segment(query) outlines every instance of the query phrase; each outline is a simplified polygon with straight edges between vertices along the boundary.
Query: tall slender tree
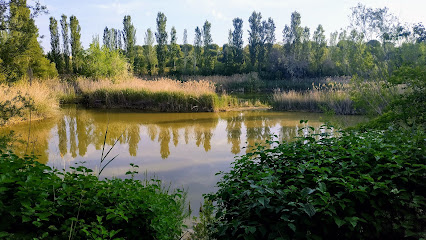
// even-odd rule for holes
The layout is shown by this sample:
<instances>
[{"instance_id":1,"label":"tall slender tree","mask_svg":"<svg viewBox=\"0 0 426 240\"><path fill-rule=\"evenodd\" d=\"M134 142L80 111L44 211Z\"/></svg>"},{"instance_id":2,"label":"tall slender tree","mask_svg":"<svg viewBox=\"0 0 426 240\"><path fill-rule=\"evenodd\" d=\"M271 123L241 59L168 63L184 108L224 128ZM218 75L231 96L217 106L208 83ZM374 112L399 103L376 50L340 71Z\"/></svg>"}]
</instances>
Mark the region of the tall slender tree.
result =
<instances>
[{"instance_id":1,"label":"tall slender tree","mask_svg":"<svg viewBox=\"0 0 426 240\"><path fill-rule=\"evenodd\" d=\"M180 47L177 43L177 41L176 30L174 26L171 28L170 37L171 37L170 44L170 60L172 61L173 65L173 71L176 71L176 64L177 60L181 57L182 53Z\"/></svg>"},{"instance_id":2,"label":"tall slender tree","mask_svg":"<svg viewBox=\"0 0 426 240\"><path fill-rule=\"evenodd\" d=\"M326 38L324 34L324 30L321 24L319 24L313 35L313 56L312 63L314 71L316 71L318 75L322 76L323 70L322 65L325 60L327 51L327 46Z\"/></svg>"},{"instance_id":3,"label":"tall slender tree","mask_svg":"<svg viewBox=\"0 0 426 240\"><path fill-rule=\"evenodd\" d=\"M210 75L214 68L215 56L217 54L214 50L212 46L212 42L213 42L211 34L211 23L206 20L203 26L203 68L205 73Z\"/></svg>"},{"instance_id":4,"label":"tall slender tree","mask_svg":"<svg viewBox=\"0 0 426 240\"><path fill-rule=\"evenodd\" d=\"M49 26L51 38L50 45L51 43L51 53L50 51L51 58L55 64L58 71L58 72L62 73L63 71L62 57L61 56L60 43L58 27L57 21L54 17L50 17L50 22Z\"/></svg>"},{"instance_id":5,"label":"tall slender tree","mask_svg":"<svg viewBox=\"0 0 426 240\"><path fill-rule=\"evenodd\" d=\"M109 48L110 46L110 31L107 26L106 28L105 26L103 34L103 44L104 46Z\"/></svg>"},{"instance_id":6,"label":"tall slender tree","mask_svg":"<svg viewBox=\"0 0 426 240\"><path fill-rule=\"evenodd\" d=\"M196 68L201 60L202 54L202 33L201 29L197 26L195 30L194 46L193 65L193 70L195 74Z\"/></svg>"},{"instance_id":7,"label":"tall slender tree","mask_svg":"<svg viewBox=\"0 0 426 240\"><path fill-rule=\"evenodd\" d=\"M240 18L234 18L233 21L233 25L234 29L232 32L232 47L234 51L233 52L233 61L236 65L238 69L237 72L240 72L241 68L237 66L242 66L244 60L243 47L244 42L243 39L243 20Z\"/></svg>"},{"instance_id":8,"label":"tall slender tree","mask_svg":"<svg viewBox=\"0 0 426 240\"><path fill-rule=\"evenodd\" d=\"M71 48L72 61L73 71L74 73L78 73L81 71L82 63L82 54L83 50L81 42L81 28L79 24L79 22L76 16L71 16L70 19L70 28Z\"/></svg>"},{"instance_id":9,"label":"tall slender tree","mask_svg":"<svg viewBox=\"0 0 426 240\"><path fill-rule=\"evenodd\" d=\"M157 42L157 55L159 71L159 74L164 74L167 60L167 41L168 35L166 29L167 17L162 12L158 12L156 21L157 25L157 31L155 34Z\"/></svg>"},{"instance_id":10,"label":"tall slender tree","mask_svg":"<svg viewBox=\"0 0 426 240\"><path fill-rule=\"evenodd\" d=\"M189 53L188 38L187 29L184 29L183 36L183 62L184 66L183 67L185 73L186 73L188 60L189 60Z\"/></svg>"},{"instance_id":11,"label":"tall slender tree","mask_svg":"<svg viewBox=\"0 0 426 240\"><path fill-rule=\"evenodd\" d=\"M261 39L262 24L261 21L262 17L260 12L258 13L254 11L251 16L250 15L249 22L250 30L248 30L249 34L249 50L251 66L252 68L256 68L257 64L257 60L259 51L259 46Z\"/></svg>"},{"instance_id":12,"label":"tall slender tree","mask_svg":"<svg viewBox=\"0 0 426 240\"><path fill-rule=\"evenodd\" d=\"M155 72L155 67L157 63L157 59L154 44L155 40L154 39L154 34L149 27L145 35L144 42L145 45L143 50L145 58L147 62L147 67L148 73L149 75L153 75Z\"/></svg>"},{"instance_id":13,"label":"tall slender tree","mask_svg":"<svg viewBox=\"0 0 426 240\"><path fill-rule=\"evenodd\" d=\"M63 52L63 57L65 65L64 73L70 73L71 69L70 63L70 59L69 36L69 25L67 21L67 16L63 14L60 21L61 25L63 42L63 48L62 46Z\"/></svg>"},{"instance_id":14,"label":"tall slender tree","mask_svg":"<svg viewBox=\"0 0 426 240\"><path fill-rule=\"evenodd\" d=\"M124 47L126 55L131 65L133 66L135 57L136 55L135 51L136 39L136 30L131 20L131 16L127 15L126 15L123 20L123 29Z\"/></svg>"}]
</instances>

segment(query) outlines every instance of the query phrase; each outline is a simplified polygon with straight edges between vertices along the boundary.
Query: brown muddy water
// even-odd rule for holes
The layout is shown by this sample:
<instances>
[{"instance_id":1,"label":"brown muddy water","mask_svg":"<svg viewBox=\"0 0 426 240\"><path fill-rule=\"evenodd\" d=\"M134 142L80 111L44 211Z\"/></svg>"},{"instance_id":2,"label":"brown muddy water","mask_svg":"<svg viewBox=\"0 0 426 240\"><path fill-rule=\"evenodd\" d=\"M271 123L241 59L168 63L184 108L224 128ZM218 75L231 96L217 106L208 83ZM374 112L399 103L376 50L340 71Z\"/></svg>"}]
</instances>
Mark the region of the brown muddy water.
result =
<instances>
[{"instance_id":1,"label":"brown muddy water","mask_svg":"<svg viewBox=\"0 0 426 240\"><path fill-rule=\"evenodd\" d=\"M18 155L32 152L39 156L39 161L57 169L68 169L76 164L81 164L98 172L106 130L108 125L105 151L109 150L116 140L118 142L107 157L106 161L118 155L103 171L101 177L114 177L123 178L130 177L124 173L131 170L130 163L139 165L137 179L142 179L146 177L159 179L172 188L184 188L188 193L187 198L193 210L193 215L197 216L203 193L215 192L215 185L221 177L216 172L229 170L234 157L248 152L251 146L264 142L272 135L276 135L280 141L290 141L301 134L299 130L305 125L299 123L301 119L309 120L308 124L317 128L330 118L322 114L297 112L252 111L209 113L148 113L81 109L75 106L63 108L57 118L31 123L22 124L0 130L0 134L13 130L15 134L22 142L16 141L13 148ZM354 125L366 118L360 116L341 116L332 120L344 126Z\"/></svg>"}]
</instances>

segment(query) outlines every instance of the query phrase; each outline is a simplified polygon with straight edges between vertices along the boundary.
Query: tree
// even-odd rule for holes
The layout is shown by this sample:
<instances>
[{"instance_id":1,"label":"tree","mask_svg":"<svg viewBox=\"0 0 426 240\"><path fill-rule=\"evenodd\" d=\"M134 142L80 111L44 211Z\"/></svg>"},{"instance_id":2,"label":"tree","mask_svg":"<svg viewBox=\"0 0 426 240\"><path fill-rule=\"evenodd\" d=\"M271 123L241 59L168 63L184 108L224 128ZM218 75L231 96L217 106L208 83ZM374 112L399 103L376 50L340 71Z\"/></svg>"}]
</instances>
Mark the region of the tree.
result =
<instances>
[{"instance_id":1,"label":"tree","mask_svg":"<svg viewBox=\"0 0 426 240\"><path fill-rule=\"evenodd\" d=\"M194 46L193 63L193 72L195 73L197 65L201 60L202 52L202 34L201 29L197 26L195 30Z\"/></svg>"},{"instance_id":2,"label":"tree","mask_svg":"<svg viewBox=\"0 0 426 240\"><path fill-rule=\"evenodd\" d=\"M63 57L65 64L64 74L65 73L69 73L70 71L70 58L69 39L69 25L67 21L67 16L63 14L60 21L61 25L63 42L63 48L62 46L63 52Z\"/></svg>"},{"instance_id":3,"label":"tree","mask_svg":"<svg viewBox=\"0 0 426 240\"><path fill-rule=\"evenodd\" d=\"M211 34L211 23L210 23L206 20L203 26L203 55L203 64L204 72L207 74L211 74L214 68L214 64L216 59L217 53L217 49L215 52L215 48L212 47L212 42L213 42Z\"/></svg>"},{"instance_id":4,"label":"tree","mask_svg":"<svg viewBox=\"0 0 426 240\"><path fill-rule=\"evenodd\" d=\"M8 2L0 2L0 78L0 82L14 82L28 76L31 81L31 76L35 76L41 78L52 77L58 75L55 67L44 57L42 49L37 39L38 35L38 29L34 22L34 17L40 13L39 9L41 5L37 4L35 8L28 6L25 0L12 0ZM31 15L30 7L34 10Z\"/></svg>"},{"instance_id":5,"label":"tree","mask_svg":"<svg viewBox=\"0 0 426 240\"><path fill-rule=\"evenodd\" d=\"M166 31L166 25L167 19L163 12L159 12L157 15L156 24L157 22L157 31L155 34L157 42L157 55L159 71L159 74L164 74L166 65L167 57L167 41L168 35Z\"/></svg>"},{"instance_id":6,"label":"tree","mask_svg":"<svg viewBox=\"0 0 426 240\"><path fill-rule=\"evenodd\" d=\"M234 20L233 18L233 23L234 29L232 33L232 43L231 45L235 51L234 55L233 53L233 58L234 56L233 62L241 67L243 63L244 58L243 53L243 43L244 45L243 38L243 20L240 18L235 18Z\"/></svg>"},{"instance_id":7,"label":"tree","mask_svg":"<svg viewBox=\"0 0 426 240\"><path fill-rule=\"evenodd\" d=\"M176 31L175 27L172 27L170 35L171 36L170 49L170 58L173 64L173 70L176 71L176 63L179 58L181 58L182 53L180 47L177 43L177 40Z\"/></svg>"},{"instance_id":8,"label":"tree","mask_svg":"<svg viewBox=\"0 0 426 240\"><path fill-rule=\"evenodd\" d=\"M81 71L82 63L82 57L83 50L81 42L81 28L78 20L75 16L71 16L70 19L70 28L71 48L72 61L73 71L74 73L78 73Z\"/></svg>"},{"instance_id":9,"label":"tree","mask_svg":"<svg viewBox=\"0 0 426 240\"><path fill-rule=\"evenodd\" d=\"M110 29L107 28L109 27L105 27L103 35L103 45L109 49L112 50L121 50L120 43L121 34L120 30L112 28Z\"/></svg>"},{"instance_id":10,"label":"tree","mask_svg":"<svg viewBox=\"0 0 426 240\"><path fill-rule=\"evenodd\" d=\"M250 15L249 22L250 30L248 30L249 34L249 51L250 57L251 67L254 68L257 66L257 62L259 51L259 46L261 39L262 24L261 21L262 17L260 12L258 13L254 11L251 16Z\"/></svg>"},{"instance_id":11,"label":"tree","mask_svg":"<svg viewBox=\"0 0 426 240\"><path fill-rule=\"evenodd\" d=\"M188 40L187 29L184 29L183 38L183 69L184 73L187 73L187 64L189 60L189 51L190 45L189 47Z\"/></svg>"},{"instance_id":12,"label":"tree","mask_svg":"<svg viewBox=\"0 0 426 240\"><path fill-rule=\"evenodd\" d=\"M105 27L104 29L103 36L103 44L104 46L109 48L110 46L110 32L108 28L109 27Z\"/></svg>"},{"instance_id":13,"label":"tree","mask_svg":"<svg viewBox=\"0 0 426 240\"><path fill-rule=\"evenodd\" d=\"M147 67L148 73L149 75L153 75L155 72L155 67L157 63L157 59L155 50L154 45L154 35L150 28L148 28L146 34L145 33L144 44L145 44L144 49L144 55L146 59L147 63Z\"/></svg>"},{"instance_id":14,"label":"tree","mask_svg":"<svg viewBox=\"0 0 426 240\"><path fill-rule=\"evenodd\" d=\"M312 63L314 71L315 71L321 76L323 72L322 65L325 60L327 51L326 40L324 33L325 32L321 24L319 24L313 35L313 56Z\"/></svg>"},{"instance_id":15,"label":"tree","mask_svg":"<svg viewBox=\"0 0 426 240\"><path fill-rule=\"evenodd\" d=\"M123 29L124 47L126 55L131 65L133 66L134 62L135 54L136 34L136 30L131 21L131 17L128 15L126 15L123 20Z\"/></svg>"},{"instance_id":16,"label":"tree","mask_svg":"<svg viewBox=\"0 0 426 240\"><path fill-rule=\"evenodd\" d=\"M51 49L50 54L51 60L55 63L57 71L61 73L63 72L62 56L61 55L60 44L58 27L56 18L50 17L50 22L49 26L51 38L50 44L51 42Z\"/></svg>"}]
</instances>

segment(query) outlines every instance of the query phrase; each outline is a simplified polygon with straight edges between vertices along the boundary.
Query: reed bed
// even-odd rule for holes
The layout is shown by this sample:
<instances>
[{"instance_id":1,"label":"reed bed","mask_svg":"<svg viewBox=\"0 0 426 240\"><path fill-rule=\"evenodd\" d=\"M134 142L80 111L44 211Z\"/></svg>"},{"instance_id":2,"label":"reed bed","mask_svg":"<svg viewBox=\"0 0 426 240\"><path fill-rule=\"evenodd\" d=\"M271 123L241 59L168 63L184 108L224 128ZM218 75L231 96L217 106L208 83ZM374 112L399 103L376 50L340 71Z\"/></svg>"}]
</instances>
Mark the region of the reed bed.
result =
<instances>
[{"instance_id":1,"label":"reed bed","mask_svg":"<svg viewBox=\"0 0 426 240\"><path fill-rule=\"evenodd\" d=\"M31 120L37 120L52 117L57 114L59 108L59 104L56 97L56 93L45 83L38 81L34 81L31 85L27 82L19 82L11 86L5 85L4 84L0 85L0 105L1 109L0 126L21 122L31 117Z\"/></svg>"},{"instance_id":2,"label":"reed bed","mask_svg":"<svg viewBox=\"0 0 426 240\"><path fill-rule=\"evenodd\" d=\"M164 78L151 81L134 78L114 83L108 80L94 81L86 79L78 79L77 84L83 98L83 102L89 107L122 108L140 109L147 111L172 112L199 112L218 111L238 106L237 99L226 95L218 96L215 92L215 87L213 83L204 80L183 82Z\"/></svg>"},{"instance_id":3,"label":"reed bed","mask_svg":"<svg viewBox=\"0 0 426 240\"><path fill-rule=\"evenodd\" d=\"M304 92L298 92L293 90L281 92L280 90L276 90L273 96L273 108L277 110L292 111L298 110L299 111L322 112L333 112L339 115L347 115L360 113L355 107L354 103L351 98L350 91L350 85L348 84L329 82L331 83L316 85L318 86L312 85L312 89Z\"/></svg>"},{"instance_id":4,"label":"reed bed","mask_svg":"<svg viewBox=\"0 0 426 240\"><path fill-rule=\"evenodd\" d=\"M183 82L175 80L165 78L161 78L156 80L146 80L135 78L124 80L114 83L109 80L103 80L95 81L88 79L80 78L77 82L79 89L84 93L91 93L102 89L115 90L132 89L138 91L161 92L176 92L198 96L206 94L215 94L215 86L212 82L203 80L191 81L187 81Z\"/></svg>"}]
</instances>

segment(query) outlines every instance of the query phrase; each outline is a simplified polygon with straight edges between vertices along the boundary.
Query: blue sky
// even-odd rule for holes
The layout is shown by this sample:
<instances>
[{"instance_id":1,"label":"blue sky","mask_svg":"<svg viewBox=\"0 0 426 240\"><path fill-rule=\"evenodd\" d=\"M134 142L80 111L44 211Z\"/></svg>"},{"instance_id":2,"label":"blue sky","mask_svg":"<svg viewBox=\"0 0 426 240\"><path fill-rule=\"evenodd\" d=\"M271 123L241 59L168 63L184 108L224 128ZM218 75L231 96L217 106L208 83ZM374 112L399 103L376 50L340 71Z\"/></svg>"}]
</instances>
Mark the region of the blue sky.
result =
<instances>
[{"instance_id":1,"label":"blue sky","mask_svg":"<svg viewBox=\"0 0 426 240\"><path fill-rule=\"evenodd\" d=\"M311 35L318 25L322 23L328 39L329 33L344 28L349 25L348 16L351 12L350 8L356 6L358 2L373 8L386 7L403 22L417 23L422 22L426 25L426 0L420 0L299 0L295 1L285 0L120 0L75 0L71 1L65 0L40 0L40 2L48 7L49 14L37 18L36 23L39 28L40 36L45 36L41 41L45 52L50 50L49 17L53 15L58 21L63 13L68 16L75 15L79 20L82 31L82 41L85 48L89 45L93 36L98 35L102 39L103 30L105 27L121 29L123 17L129 14L136 29L137 45L143 45L145 32L150 27L154 32L156 28L156 16L159 11L163 12L167 18L167 31L170 32L171 27L175 26L178 38L178 43L182 43L184 28L188 30L188 42L193 44L194 30L197 26L201 27L207 19L212 25L212 36L214 43L221 45L227 42L228 30L232 28L232 18L239 17L243 19L244 33L244 44L248 44L248 19L253 11L260 11L264 20L272 16L276 26L276 37L278 42L282 42L282 30L286 24L290 24L290 16L293 11L298 11L301 15L302 25L311 28Z\"/></svg>"}]
</instances>

